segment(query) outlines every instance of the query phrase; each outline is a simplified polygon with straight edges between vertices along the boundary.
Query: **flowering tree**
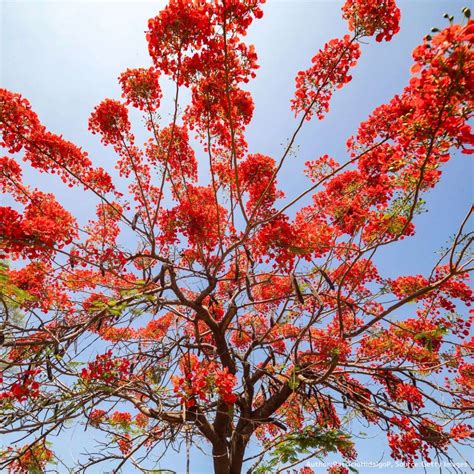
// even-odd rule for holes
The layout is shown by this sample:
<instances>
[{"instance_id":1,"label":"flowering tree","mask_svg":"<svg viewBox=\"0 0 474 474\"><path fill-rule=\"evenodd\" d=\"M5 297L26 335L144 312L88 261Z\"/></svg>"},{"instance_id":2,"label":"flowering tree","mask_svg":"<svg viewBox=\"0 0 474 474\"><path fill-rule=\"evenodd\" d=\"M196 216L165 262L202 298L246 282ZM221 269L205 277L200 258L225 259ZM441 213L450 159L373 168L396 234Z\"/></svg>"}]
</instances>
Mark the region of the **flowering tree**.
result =
<instances>
[{"instance_id":1,"label":"flowering tree","mask_svg":"<svg viewBox=\"0 0 474 474\"><path fill-rule=\"evenodd\" d=\"M13 204L0 207L1 322L0 432L8 442L1 453L0 466L11 472L43 472L56 457L50 440L72 421L101 432L103 447L79 460L79 471L92 467L152 469L167 447L202 442L212 455L215 473L276 472L296 468L306 460L339 451L342 465L331 468L332 474L349 472L344 463L357 457L348 422L356 417L386 433L393 457L411 467L416 459L445 454L452 442L468 443L473 431L466 421L473 402L473 365L468 359L474 348L466 307L473 301L467 278L474 265L468 249L474 237L467 230L471 209L455 232L451 244L428 275L382 277L373 261L379 250L415 233L413 218L420 210L423 194L439 182L442 167L455 149L471 154L474 140L467 122L472 113L474 82L474 25L466 8L464 25L454 23L426 38L414 51L411 81L402 92L373 112L347 142L347 158L339 162L327 155L306 163L306 187L300 195L285 198L277 183L284 162L291 160L297 138L306 121L325 118L333 93L350 81L365 37L388 42L398 31L400 14L394 0L347 0L342 10L351 34L331 40L312 58L310 67L298 73L291 107L296 116L295 130L281 156L274 158L250 151L244 134L254 109L251 95L242 87L255 76L258 55L242 39L253 20L262 18L261 0L223 0L216 2L172 0L148 25L147 38L153 67L126 70L119 78L124 100L104 99L91 114L88 128L117 153L117 172L128 184L128 193L120 193L108 172L95 167L85 151L44 127L24 97L0 88L0 143L9 156L0 157L0 185ZM96 215L83 227L51 194L23 184L20 157L33 168L57 176L69 186L83 188L98 199ZM174 113L168 124L159 117L162 75L175 84ZM129 121L129 108L139 109L144 115L149 140L138 144ZM199 180L194 142L206 154L208 174ZM261 445L260 453L245 456L249 443ZM191 100L182 106L182 92L187 89Z\"/></svg>"}]
</instances>

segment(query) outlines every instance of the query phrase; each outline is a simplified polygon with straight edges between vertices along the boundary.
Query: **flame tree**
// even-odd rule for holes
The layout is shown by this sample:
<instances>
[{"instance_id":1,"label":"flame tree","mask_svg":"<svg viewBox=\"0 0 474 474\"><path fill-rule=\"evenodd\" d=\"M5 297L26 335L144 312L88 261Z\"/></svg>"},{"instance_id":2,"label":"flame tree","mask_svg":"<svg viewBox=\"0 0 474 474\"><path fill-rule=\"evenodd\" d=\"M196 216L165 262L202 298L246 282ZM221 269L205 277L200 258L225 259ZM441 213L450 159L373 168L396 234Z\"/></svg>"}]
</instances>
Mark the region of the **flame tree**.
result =
<instances>
[{"instance_id":1,"label":"flame tree","mask_svg":"<svg viewBox=\"0 0 474 474\"><path fill-rule=\"evenodd\" d=\"M51 440L72 422L100 432L103 447L80 458L75 468L152 469L168 447L202 445L212 456L215 473L272 472L300 468L302 462L338 451L342 463L329 469L333 473L348 473L347 463L357 457L349 422L356 417L386 433L393 457L412 467L415 460L446 455L451 443L469 443L473 428L467 423L474 389L469 307L473 295L466 280L474 262L470 254L469 211L444 252L429 274L392 278L381 275L373 261L383 248L415 233L414 216L419 212L423 193L437 185L443 165L456 149L469 154L474 141L467 121L472 114L474 24L465 8L465 21L435 32L414 49L410 83L397 96L374 110L347 142L347 156L339 162L327 155L306 163L301 195L285 197L277 185L283 165L292 160L299 131L311 120L323 120L334 92L349 82L366 38L387 42L398 32L400 12L393 0L347 0L342 9L350 34L328 41L313 57L309 68L298 73L291 107L295 115L294 132L280 156L270 157L249 149L245 134L255 106L245 87L258 69L256 51L242 40L252 20L262 18L261 0L172 1L148 23L147 38L152 67L125 70L119 77L123 99L105 99L91 112L89 127L117 156L116 169L129 190L121 194L106 170L95 166L84 150L44 127L26 99L6 89L0 89L0 136L5 155L0 158L0 185L13 204L0 207L1 325L0 432L8 442L1 450L0 466L11 472L43 472L56 458ZM49 193L23 183L21 162L97 197L95 216L84 226ZM160 118L161 77L174 83L174 111L169 122ZM138 144L128 117L132 107L143 113L149 140ZM206 157L208 175L199 180L195 150ZM249 444L261 446L259 454L245 455Z\"/></svg>"}]
</instances>

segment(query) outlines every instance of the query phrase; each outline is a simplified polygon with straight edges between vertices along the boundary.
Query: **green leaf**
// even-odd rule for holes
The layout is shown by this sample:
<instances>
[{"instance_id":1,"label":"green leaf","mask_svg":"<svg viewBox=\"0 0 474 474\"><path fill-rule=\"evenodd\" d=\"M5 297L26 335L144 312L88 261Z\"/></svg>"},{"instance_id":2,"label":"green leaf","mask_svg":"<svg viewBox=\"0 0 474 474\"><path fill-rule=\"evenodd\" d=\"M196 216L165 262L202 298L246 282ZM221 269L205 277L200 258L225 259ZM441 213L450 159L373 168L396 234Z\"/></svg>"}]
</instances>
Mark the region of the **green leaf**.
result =
<instances>
[{"instance_id":1,"label":"green leaf","mask_svg":"<svg viewBox=\"0 0 474 474\"><path fill-rule=\"evenodd\" d=\"M317 426L308 426L301 431L288 434L284 440L277 444L271 453L267 462L253 470L257 474L263 474L275 472L275 467L281 463L285 464L297 462L302 455L307 455L314 451L321 451L321 453L314 456L319 458L330 452L334 452L341 448L352 448L353 445L348 435L339 430L329 430L325 431Z\"/></svg>"},{"instance_id":2,"label":"green leaf","mask_svg":"<svg viewBox=\"0 0 474 474\"><path fill-rule=\"evenodd\" d=\"M293 373L290 378L288 382L288 384L291 390L295 391L299 386L300 385L300 381L297 376L296 373Z\"/></svg>"}]
</instances>

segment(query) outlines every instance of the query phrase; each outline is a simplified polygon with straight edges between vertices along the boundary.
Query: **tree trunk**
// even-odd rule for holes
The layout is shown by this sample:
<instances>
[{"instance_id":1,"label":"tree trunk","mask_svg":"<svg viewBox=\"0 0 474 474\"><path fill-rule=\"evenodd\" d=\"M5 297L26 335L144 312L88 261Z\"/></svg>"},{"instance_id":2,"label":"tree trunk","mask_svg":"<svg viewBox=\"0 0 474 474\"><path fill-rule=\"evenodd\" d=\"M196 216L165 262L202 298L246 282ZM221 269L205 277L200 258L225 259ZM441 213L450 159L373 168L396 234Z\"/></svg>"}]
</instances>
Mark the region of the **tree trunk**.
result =
<instances>
[{"instance_id":1,"label":"tree trunk","mask_svg":"<svg viewBox=\"0 0 474 474\"><path fill-rule=\"evenodd\" d=\"M227 447L225 443L217 445L213 445L212 455L213 453L214 474L230 474L230 464L228 452Z\"/></svg>"},{"instance_id":2,"label":"tree trunk","mask_svg":"<svg viewBox=\"0 0 474 474\"><path fill-rule=\"evenodd\" d=\"M228 448L226 443L220 443L214 446L212 451L213 455L214 473L217 474L241 474L243 465L244 456L249 439L249 435L236 435L235 433L230 447Z\"/></svg>"},{"instance_id":3,"label":"tree trunk","mask_svg":"<svg viewBox=\"0 0 474 474\"><path fill-rule=\"evenodd\" d=\"M230 467L229 474L241 474L244 456L249 438L249 436L245 435L238 434L234 431L234 436L231 447L231 452Z\"/></svg>"}]
</instances>

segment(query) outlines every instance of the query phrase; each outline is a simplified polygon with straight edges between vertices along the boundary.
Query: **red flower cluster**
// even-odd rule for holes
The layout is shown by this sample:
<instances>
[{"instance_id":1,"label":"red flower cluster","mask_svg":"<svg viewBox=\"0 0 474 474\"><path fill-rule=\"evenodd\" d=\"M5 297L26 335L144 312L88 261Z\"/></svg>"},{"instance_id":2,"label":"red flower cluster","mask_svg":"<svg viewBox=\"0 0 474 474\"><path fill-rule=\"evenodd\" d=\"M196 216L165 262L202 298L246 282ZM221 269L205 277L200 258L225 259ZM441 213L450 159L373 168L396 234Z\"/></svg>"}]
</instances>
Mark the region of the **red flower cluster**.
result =
<instances>
[{"instance_id":1,"label":"red flower cluster","mask_svg":"<svg viewBox=\"0 0 474 474\"><path fill-rule=\"evenodd\" d=\"M228 372L227 368L220 369L217 363L213 361L205 361L201 362L194 354L187 354L180 359L180 369L183 377L173 376L172 381L174 385L174 392L180 396L182 402L189 408L197 405L197 399L207 402L209 395L216 390L219 396L222 401L228 404L234 403L237 399L236 395L232 392L237 380L235 376Z\"/></svg>"},{"instance_id":2,"label":"red flower cluster","mask_svg":"<svg viewBox=\"0 0 474 474\"><path fill-rule=\"evenodd\" d=\"M107 417L107 413L105 410L99 409L94 409L88 416L90 424L93 426L97 426L101 423L105 421Z\"/></svg>"},{"instance_id":3,"label":"red flower cluster","mask_svg":"<svg viewBox=\"0 0 474 474\"><path fill-rule=\"evenodd\" d=\"M472 74L468 64L472 63L474 56L471 47L473 40L468 31L473 25L472 19L466 27L452 25L415 49L413 56L416 62L411 71L418 73L411 80L401 96L395 96L390 103L377 108L369 119L361 124L356 140L352 139L347 143L354 157L374 148L360 163L359 167L362 172L373 179L377 176L386 175L391 177L392 185L407 192L415 185L424 190L435 185L440 175L439 164L448 160L451 147L465 147L474 141L466 120L471 106L468 98L472 82ZM380 142L385 145L379 148Z\"/></svg>"},{"instance_id":4,"label":"red flower cluster","mask_svg":"<svg viewBox=\"0 0 474 474\"><path fill-rule=\"evenodd\" d=\"M260 154L252 154L239 164L240 193L248 192L249 196L246 206L249 212L256 212L256 215L262 217L266 215L277 198L281 198L285 195L276 189L276 170L275 161L273 158ZM258 211L254 208L258 205Z\"/></svg>"},{"instance_id":5,"label":"red flower cluster","mask_svg":"<svg viewBox=\"0 0 474 474\"><path fill-rule=\"evenodd\" d=\"M22 171L20 166L14 159L4 156L0 158L0 189L2 193L8 193L14 197L17 202L25 203L27 200L27 191L22 184Z\"/></svg>"},{"instance_id":6,"label":"red flower cluster","mask_svg":"<svg viewBox=\"0 0 474 474\"><path fill-rule=\"evenodd\" d=\"M146 428L149 423L149 418L145 415L143 413L139 413L135 418L135 424L139 427L143 429Z\"/></svg>"},{"instance_id":7,"label":"red flower cluster","mask_svg":"<svg viewBox=\"0 0 474 474\"><path fill-rule=\"evenodd\" d=\"M295 236L295 231L285 216L279 216L261 227L255 236L255 241L253 246L255 255L262 261L268 263L272 258L274 261L274 268L279 267L287 269L292 267L296 252L292 251L293 243Z\"/></svg>"},{"instance_id":8,"label":"red flower cluster","mask_svg":"<svg viewBox=\"0 0 474 474\"><path fill-rule=\"evenodd\" d=\"M120 327L106 326L104 323L101 328L97 330L98 333L103 340L115 342L128 340L137 338L137 333L133 329L126 327Z\"/></svg>"},{"instance_id":9,"label":"red flower cluster","mask_svg":"<svg viewBox=\"0 0 474 474\"><path fill-rule=\"evenodd\" d=\"M237 377L229 372L227 366L221 370L217 370L215 373L215 378L214 382L217 388L218 395L224 402L228 404L234 404L237 400L237 396L232 392L237 382Z\"/></svg>"},{"instance_id":10,"label":"red flower cluster","mask_svg":"<svg viewBox=\"0 0 474 474\"><path fill-rule=\"evenodd\" d=\"M87 368L83 368L81 374L82 378L87 382L92 381L100 381L109 384L118 383L129 378L130 372L130 360L123 358L114 358L111 350L108 350L105 354L99 355L96 357L95 361L89 363Z\"/></svg>"},{"instance_id":11,"label":"red flower cluster","mask_svg":"<svg viewBox=\"0 0 474 474\"><path fill-rule=\"evenodd\" d=\"M262 0L228 1L224 3L211 2L191 3L180 0L171 0L158 16L149 20L147 35L149 47L149 52L157 68L182 83L188 83L193 76L209 66L208 61L204 61L202 55L210 52L215 53L215 42L222 33L218 30L224 25L230 38L244 34L252 21L252 16L262 18L262 11L259 6Z\"/></svg>"},{"instance_id":12,"label":"red flower cluster","mask_svg":"<svg viewBox=\"0 0 474 474\"><path fill-rule=\"evenodd\" d=\"M32 138L35 132L43 129L38 118L37 114L32 111L30 103L19 94L13 93L5 89L0 89L0 126L1 138L0 145L5 148L11 153L19 152L24 146L26 141Z\"/></svg>"},{"instance_id":13,"label":"red flower cluster","mask_svg":"<svg viewBox=\"0 0 474 474\"><path fill-rule=\"evenodd\" d=\"M431 308L442 308L448 311L455 311L456 307L455 300L460 299L466 306L470 306L473 301L473 291L464 280L468 280L469 274L460 274L446 281L438 287L436 292L431 291L420 295L416 300L424 300L428 301ZM394 280L389 282L393 293L400 299L413 295L427 287L433 282L441 281L449 272L449 268L445 267L438 267L434 273L431 282L426 278L420 275L412 276L402 276Z\"/></svg>"},{"instance_id":14,"label":"red flower cluster","mask_svg":"<svg viewBox=\"0 0 474 474\"><path fill-rule=\"evenodd\" d=\"M12 463L8 465L8 474L27 474L37 472L45 472L45 466L54 459L54 454L46 445L46 441L41 442L38 442L32 445L27 445L17 450L19 457ZM8 448L11 452L14 448Z\"/></svg>"},{"instance_id":15,"label":"red flower cluster","mask_svg":"<svg viewBox=\"0 0 474 474\"><path fill-rule=\"evenodd\" d=\"M175 319L174 313L169 312L162 316L156 319L152 319L145 327L137 331L138 336L145 341L150 340L155 340L159 341L165 336L170 326Z\"/></svg>"},{"instance_id":16,"label":"red flower cluster","mask_svg":"<svg viewBox=\"0 0 474 474\"><path fill-rule=\"evenodd\" d=\"M0 249L6 252L33 258L38 257L48 258L54 254L55 249L60 249L71 242L73 238L77 236L76 222L72 215L57 202L52 194L45 194L39 191L34 191L30 196L29 202L26 206L22 215L9 207L0 207L0 233L2 237Z\"/></svg>"},{"instance_id":17,"label":"red flower cluster","mask_svg":"<svg viewBox=\"0 0 474 474\"><path fill-rule=\"evenodd\" d=\"M171 0L157 17L150 19L148 23L147 39L149 47L149 52L157 69L169 75L177 77L182 68L186 70L186 65L193 59L185 55L187 51L199 51L211 32L211 26L208 9L205 4L198 5L181 0ZM180 81L185 80L181 76Z\"/></svg>"},{"instance_id":18,"label":"red flower cluster","mask_svg":"<svg viewBox=\"0 0 474 474\"><path fill-rule=\"evenodd\" d=\"M458 368L458 375L455 379L456 383L464 390L467 392L466 395L474 395L474 363L463 362Z\"/></svg>"},{"instance_id":19,"label":"red flower cluster","mask_svg":"<svg viewBox=\"0 0 474 474\"><path fill-rule=\"evenodd\" d=\"M330 100L335 89L340 88L353 78L348 74L349 69L355 66L360 55L360 46L347 35L342 39L334 39L325 44L324 48L317 53L312 59L312 66L305 71L300 71L296 77L296 88L295 97L290 104L296 115L303 112L305 118L309 121L314 114L321 120L328 111Z\"/></svg>"},{"instance_id":20,"label":"red flower cluster","mask_svg":"<svg viewBox=\"0 0 474 474\"><path fill-rule=\"evenodd\" d=\"M140 68L136 69L128 69L120 75L119 79L122 89L122 94L125 99L127 104L131 104L138 109L152 112L159 108L162 95L159 83L159 73L153 68Z\"/></svg>"},{"instance_id":21,"label":"red flower cluster","mask_svg":"<svg viewBox=\"0 0 474 474\"><path fill-rule=\"evenodd\" d=\"M350 30L355 32L359 36L371 36L376 35L375 40L379 42L383 40L390 41L393 36L399 32L400 11L396 4L395 0L347 0L342 9L344 18L348 21Z\"/></svg>"},{"instance_id":22,"label":"red flower cluster","mask_svg":"<svg viewBox=\"0 0 474 474\"><path fill-rule=\"evenodd\" d=\"M246 82L255 75L256 63L256 56L253 46L249 47L239 39L244 34L254 18L261 18L260 0L228 1L224 3L214 2L188 3L181 0L172 0L157 16L149 21L147 36L150 54L157 69L169 75L179 84L190 86L192 95L191 105L187 108L185 118L187 123L196 130L203 141L207 142L208 132L211 137L216 137L220 146L224 149L233 148L233 152L239 154L246 146L243 134L245 126L249 123L253 110L253 102L249 93L239 87L239 83Z\"/></svg>"},{"instance_id":23,"label":"red flower cluster","mask_svg":"<svg viewBox=\"0 0 474 474\"><path fill-rule=\"evenodd\" d=\"M273 261L273 267L287 271L293 267L296 258L300 257L309 261L313 258L323 256L330 248L330 244L336 237L334 231L314 208L310 206L302 209L298 212L293 222L289 222L288 218L282 214L278 215L269 222L261 226L255 235L252 247L254 256L262 261L267 262Z\"/></svg>"},{"instance_id":24,"label":"red flower cluster","mask_svg":"<svg viewBox=\"0 0 474 474\"><path fill-rule=\"evenodd\" d=\"M340 337L337 333L338 331L330 328L327 330L316 328L311 328L308 338L312 346L312 350L301 354L301 363L307 364L310 367L316 371L318 370L325 370L334 357L338 357L338 360L344 361L351 352L349 344Z\"/></svg>"},{"instance_id":25,"label":"red flower cluster","mask_svg":"<svg viewBox=\"0 0 474 474\"><path fill-rule=\"evenodd\" d=\"M39 387L40 389L39 382L35 381L35 376L41 371L38 369L27 370L18 376L18 382L14 382L7 391L0 392L0 399L14 399L20 402L24 402L30 398L36 398L40 395ZM3 379L0 375L0 383L4 382Z\"/></svg>"},{"instance_id":26,"label":"red flower cluster","mask_svg":"<svg viewBox=\"0 0 474 474\"><path fill-rule=\"evenodd\" d=\"M109 421L112 425L116 425L124 429L128 429L130 426L132 419L131 413L125 412L116 411L112 413L113 414L109 417Z\"/></svg>"},{"instance_id":27,"label":"red flower cluster","mask_svg":"<svg viewBox=\"0 0 474 474\"><path fill-rule=\"evenodd\" d=\"M450 437L455 440L460 440L468 438L474 438L474 433L473 428L471 425L465 424L457 424L452 427L450 431Z\"/></svg>"},{"instance_id":28,"label":"red flower cluster","mask_svg":"<svg viewBox=\"0 0 474 474\"><path fill-rule=\"evenodd\" d=\"M89 120L89 130L94 134L100 134L102 142L107 145L109 144L121 146L122 141L129 137L131 126L128 117L128 110L123 104L116 100L106 99L95 108Z\"/></svg>"},{"instance_id":29,"label":"red flower cluster","mask_svg":"<svg viewBox=\"0 0 474 474\"><path fill-rule=\"evenodd\" d=\"M326 154L315 160L305 162L305 173L315 184L327 177L334 172L341 165L336 161Z\"/></svg>"},{"instance_id":30,"label":"red flower cluster","mask_svg":"<svg viewBox=\"0 0 474 474\"><path fill-rule=\"evenodd\" d=\"M120 437L117 441L117 443L121 452L124 456L128 455L131 452L133 445L129 434L125 434Z\"/></svg>"},{"instance_id":31,"label":"red flower cluster","mask_svg":"<svg viewBox=\"0 0 474 474\"><path fill-rule=\"evenodd\" d=\"M424 407L423 396L416 386L404 382L399 378L389 372L378 378L386 388L387 392L392 399L398 402L408 402L412 408L419 409Z\"/></svg>"},{"instance_id":32,"label":"red flower cluster","mask_svg":"<svg viewBox=\"0 0 474 474\"><path fill-rule=\"evenodd\" d=\"M439 165L448 160L451 146L465 149L474 140L466 121L471 107L468 98L472 79L468 65L473 61L471 26L471 20L465 28L454 24L433 37L431 42L427 41L414 52L415 66L412 70L417 73L401 96L397 96L388 104L377 108L369 119L360 126L357 136L347 142L353 159L358 159L357 169L341 173L326 181L325 190L314 195L314 211L325 215L343 233L352 235L360 231L364 242L370 245L399 239L414 233L414 226L409 220L416 211L417 202L410 204L410 197L434 186L441 176ZM326 170L329 174L332 168Z\"/></svg>"},{"instance_id":33,"label":"red flower cluster","mask_svg":"<svg viewBox=\"0 0 474 474\"><path fill-rule=\"evenodd\" d=\"M206 394L207 382L206 377L208 374L207 367L203 367L201 363L194 354L187 354L180 359L180 370L184 377L174 376L171 378L174 385L174 391L176 394L180 394L181 401L188 407L196 406L196 397L201 400L206 400L207 398Z\"/></svg>"},{"instance_id":34,"label":"red flower cluster","mask_svg":"<svg viewBox=\"0 0 474 474\"><path fill-rule=\"evenodd\" d=\"M48 132L40 122L37 116L31 109L29 102L20 95L0 88L0 145L12 153L22 150L26 151L23 159L39 170L53 174L58 174L64 182L71 186L79 184L88 189L92 189L101 194L114 191L110 176L101 168L93 168L92 163L85 152L70 142L55 134Z\"/></svg>"},{"instance_id":35,"label":"red flower cluster","mask_svg":"<svg viewBox=\"0 0 474 474\"><path fill-rule=\"evenodd\" d=\"M332 429L336 429L340 427L341 423L339 417L337 413L334 405L329 397L322 396L318 396L316 402L318 407L318 411L316 419L317 424L322 427Z\"/></svg>"},{"instance_id":36,"label":"red flower cluster","mask_svg":"<svg viewBox=\"0 0 474 474\"><path fill-rule=\"evenodd\" d=\"M188 131L186 127L177 125L166 127L159 131L156 138L158 143L150 142L146 152L151 163L155 165L159 164L166 169L168 175L173 184L181 189L189 183L197 181L197 163L194 151L189 142Z\"/></svg>"},{"instance_id":37,"label":"red flower cluster","mask_svg":"<svg viewBox=\"0 0 474 474\"><path fill-rule=\"evenodd\" d=\"M418 427L415 427L405 415L401 417L392 417L390 422L400 430L400 434L396 434L391 431L388 434L389 445L392 451L392 457L403 461L407 467L414 467L414 462L421 456L426 462L431 462L428 452L430 446L440 449L445 449L449 441L449 435L443 433L441 426L430 420L422 419Z\"/></svg>"},{"instance_id":38,"label":"red flower cluster","mask_svg":"<svg viewBox=\"0 0 474 474\"><path fill-rule=\"evenodd\" d=\"M339 464L336 464L328 468L328 474L349 474L349 469L346 467Z\"/></svg>"},{"instance_id":39,"label":"red flower cluster","mask_svg":"<svg viewBox=\"0 0 474 474\"><path fill-rule=\"evenodd\" d=\"M226 228L225 218L227 214L227 210L216 202L213 190L211 186L199 186L189 185L182 196L179 204L170 210L164 211L161 216L160 223L163 233L162 237L163 243L172 243L176 241L178 232L182 233L188 240L190 245L193 249L202 249L210 251L218 244L220 238Z\"/></svg>"},{"instance_id":40,"label":"red flower cluster","mask_svg":"<svg viewBox=\"0 0 474 474\"><path fill-rule=\"evenodd\" d=\"M233 330L231 337L231 343L238 349L243 349L248 348L253 341L262 338L269 329L267 320L261 315L248 314L240 317L238 326Z\"/></svg>"},{"instance_id":41,"label":"red flower cluster","mask_svg":"<svg viewBox=\"0 0 474 474\"><path fill-rule=\"evenodd\" d=\"M425 318L410 318L399 323L399 327L388 329L380 329L376 335L364 337L358 350L360 355L367 357L372 357L380 363L384 361L392 363L397 360L402 361L409 361L415 364L422 370L439 370L439 352L446 333L449 326L442 326L436 319L432 320Z\"/></svg>"},{"instance_id":42,"label":"red flower cluster","mask_svg":"<svg viewBox=\"0 0 474 474\"><path fill-rule=\"evenodd\" d=\"M422 408L424 405L423 398L421 393L415 386L408 384L403 383L399 383L396 388L395 399L398 401L405 401L410 403L413 407L418 408Z\"/></svg>"},{"instance_id":43,"label":"red flower cluster","mask_svg":"<svg viewBox=\"0 0 474 474\"><path fill-rule=\"evenodd\" d=\"M55 309L66 311L71 308L71 300L55 278L50 278L54 274L52 266L48 263L40 261L35 261L30 263L18 270L11 270L9 273L10 282L19 288L27 292L30 297L22 305L23 308L39 308L45 312Z\"/></svg>"}]
</instances>

